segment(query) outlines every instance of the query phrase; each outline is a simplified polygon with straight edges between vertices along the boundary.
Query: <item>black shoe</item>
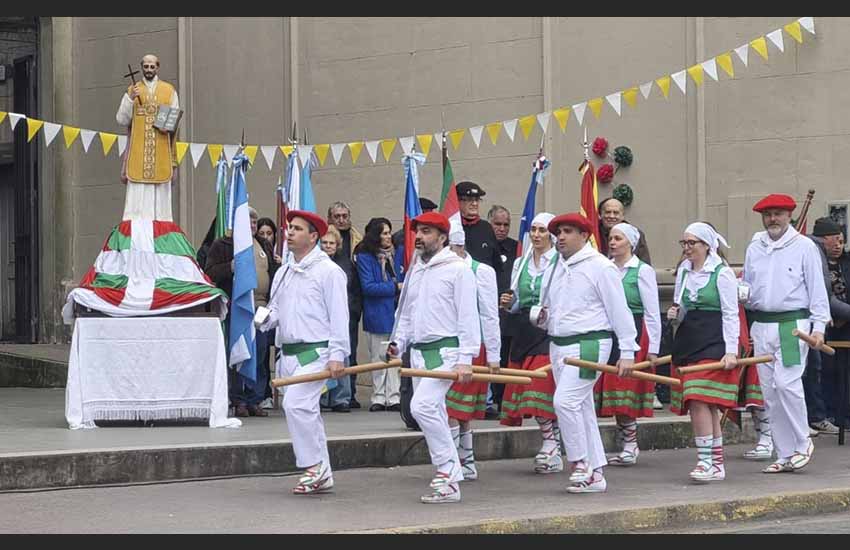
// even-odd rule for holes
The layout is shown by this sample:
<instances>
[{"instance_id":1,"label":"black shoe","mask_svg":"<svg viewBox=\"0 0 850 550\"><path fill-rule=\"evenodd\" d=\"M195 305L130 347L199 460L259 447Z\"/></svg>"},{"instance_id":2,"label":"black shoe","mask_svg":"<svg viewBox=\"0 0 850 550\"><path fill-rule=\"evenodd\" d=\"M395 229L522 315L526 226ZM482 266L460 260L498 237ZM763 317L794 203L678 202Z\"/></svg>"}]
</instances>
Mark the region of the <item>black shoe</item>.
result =
<instances>
[{"instance_id":1,"label":"black shoe","mask_svg":"<svg viewBox=\"0 0 850 550\"><path fill-rule=\"evenodd\" d=\"M394 404L389 406L385 409L388 411L395 412L400 412L401 410L400 404Z\"/></svg>"},{"instance_id":2,"label":"black shoe","mask_svg":"<svg viewBox=\"0 0 850 550\"><path fill-rule=\"evenodd\" d=\"M493 409L487 409L485 412L485 420L498 420L500 417L499 412Z\"/></svg>"},{"instance_id":3,"label":"black shoe","mask_svg":"<svg viewBox=\"0 0 850 550\"><path fill-rule=\"evenodd\" d=\"M383 411L387 410L385 406L377 403L373 404L369 407L369 412Z\"/></svg>"},{"instance_id":4,"label":"black shoe","mask_svg":"<svg viewBox=\"0 0 850 550\"><path fill-rule=\"evenodd\" d=\"M361 405L356 399L352 398L349 405L351 409L360 409L361 407Z\"/></svg>"},{"instance_id":5,"label":"black shoe","mask_svg":"<svg viewBox=\"0 0 850 550\"><path fill-rule=\"evenodd\" d=\"M340 404L331 408L332 412L349 413L350 411L350 406L345 404Z\"/></svg>"}]
</instances>

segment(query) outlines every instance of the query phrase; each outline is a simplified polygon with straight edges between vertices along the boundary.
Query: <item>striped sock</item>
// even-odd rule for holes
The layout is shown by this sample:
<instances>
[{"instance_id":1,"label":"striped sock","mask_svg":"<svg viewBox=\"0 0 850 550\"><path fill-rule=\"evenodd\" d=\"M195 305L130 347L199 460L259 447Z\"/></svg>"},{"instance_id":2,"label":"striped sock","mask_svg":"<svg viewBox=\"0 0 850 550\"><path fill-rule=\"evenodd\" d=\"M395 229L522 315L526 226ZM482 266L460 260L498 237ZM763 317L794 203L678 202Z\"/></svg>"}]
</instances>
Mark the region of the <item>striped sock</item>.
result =
<instances>
[{"instance_id":1,"label":"striped sock","mask_svg":"<svg viewBox=\"0 0 850 550\"><path fill-rule=\"evenodd\" d=\"M712 462L713 466L717 467L721 471L725 471L723 449L723 443L722 436L713 438L712 443Z\"/></svg>"},{"instance_id":2,"label":"striped sock","mask_svg":"<svg viewBox=\"0 0 850 550\"><path fill-rule=\"evenodd\" d=\"M711 470L712 460L712 450L713 436L709 435L710 436L696 436L695 439L698 455L698 465L702 465L707 470Z\"/></svg>"}]
</instances>

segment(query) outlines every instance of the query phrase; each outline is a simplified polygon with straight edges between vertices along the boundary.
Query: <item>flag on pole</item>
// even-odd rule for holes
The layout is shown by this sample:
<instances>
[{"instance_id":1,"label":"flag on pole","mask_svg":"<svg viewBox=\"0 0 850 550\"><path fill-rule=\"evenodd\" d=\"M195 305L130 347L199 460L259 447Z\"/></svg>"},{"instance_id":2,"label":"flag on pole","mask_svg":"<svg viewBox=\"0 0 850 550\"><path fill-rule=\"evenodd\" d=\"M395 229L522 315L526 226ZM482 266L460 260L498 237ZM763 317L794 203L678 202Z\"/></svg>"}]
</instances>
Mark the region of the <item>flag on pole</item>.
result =
<instances>
[{"instance_id":1,"label":"flag on pole","mask_svg":"<svg viewBox=\"0 0 850 550\"><path fill-rule=\"evenodd\" d=\"M580 213L588 219L594 228L590 241L593 247L599 250L601 241L599 229L599 216L597 207L598 201L598 194L597 181L593 165L589 159L585 159L580 166L579 171L582 175Z\"/></svg>"},{"instance_id":2,"label":"flag on pole","mask_svg":"<svg viewBox=\"0 0 850 550\"><path fill-rule=\"evenodd\" d=\"M459 200L457 194L455 181L450 161L448 157L446 146L445 134L443 134L442 147L443 179L443 184L441 192L440 207L440 212L448 218L450 222L461 223L461 218L459 206Z\"/></svg>"},{"instance_id":3,"label":"flag on pole","mask_svg":"<svg viewBox=\"0 0 850 550\"><path fill-rule=\"evenodd\" d=\"M299 203L295 209L315 213L317 212L315 199L312 188L311 178L312 170L317 164L316 156L311 147L311 149L308 160L304 164L301 171L300 188L300 198Z\"/></svg>"},{"instance_id":4,"label":"flag on pole","mask_svg":"<svg viewBox=\"0 0 850 550\"><path fill-rule=\"evenodd\" d=\"M426 158L423 154L414 152L403 156L404 173L406 182L404 208L404 257L403 261L404 271L408 269L414 248L415 237L411 225L411 220L422 213L421 206L419 202L419 181L418 177L417 164L424 164Z\"/></svg>"},{"instance_id":5,"label":"flag on pole","mask_svg":"<svg viewBox=\"0 0 850 550\"><path fill-rule=\"evenodd\" d=\"M233 158L233 170L231 182L231 192L234 208L231 216L233 232L234 262L233 287L231 297L229 344L230 354L229 365L238 365L238 372L252 381L256 381L256 339L254 323L254 290L257 286L257 274L254 259L253 243L254 237L251 228L247 188L245 178L245 173L249 162L247 157L241 153Z\"/></svg>"},{"instance_id":6,"label":"flag on pole","mask_svg":"<svg viewBox=\"0 0 850 550\"><path fill-rule=\"evenodd\" d=\"M537 187L542 184L545 171L550 165L550 161L541 152L533 164L532 173L523 211L520 221L516 257L521 258L524 250L528 250L530 246L530 241L529 232L535 215L536 195Z\"/></svg>"},{"instance_id":7,"label":"flag on pole","mask_svg":"<svg viewBox=\"0 0 850 550\"><path fill-rule=\"evenodd\" d=\"M217 164L216 191L217 198L216 203L216 213L215 232L214 237L217 239L224 236L227 228L227 190L227 167L225 158L220 158Z\"/></svg>"},{"instance_id":8,"label":"flag on pole","mask_svg":"<svg viewBox=\"0 0 850 550\"><path fill-rule=\"evenodd\" d=\"M288 225L286 218L288 210L286 202L285 187L283 180L283 174L279 178L275 193L276 199L276 217L277 229L275 253L282 258L285 258L287 229Z\"/></svg>"}]
</instances>

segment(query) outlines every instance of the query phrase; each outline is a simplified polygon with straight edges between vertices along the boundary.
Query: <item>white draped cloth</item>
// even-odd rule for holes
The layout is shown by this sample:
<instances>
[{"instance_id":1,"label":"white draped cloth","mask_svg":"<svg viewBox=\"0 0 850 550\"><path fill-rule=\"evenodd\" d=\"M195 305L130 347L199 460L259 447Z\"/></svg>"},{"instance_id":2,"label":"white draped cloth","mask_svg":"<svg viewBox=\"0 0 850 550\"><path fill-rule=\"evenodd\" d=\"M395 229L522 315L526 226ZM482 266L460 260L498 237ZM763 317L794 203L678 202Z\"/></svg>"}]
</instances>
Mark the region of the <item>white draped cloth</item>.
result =
<instances>
[{"instance_id":1,"label":"white draped cloth","mask_svg":"<svg viewBox=\"0 0 850 550\"><path fill-rule=\"evenodd\" d=\"M183 318L157 317L153 318L78 318L73 334L66 387L65 415L70 429L94 428L96 420L140 420L208 418L210 427L240 427L241 421L228 417L227 371L224 341L219 319L211 317Z\"/></svg>"},{"instance_id":2,"label":"white draped cloth","mask_svg":"<svg viewBox=\"0 0 850 550\"><path fill-rule=\"evenodd\" d=\"M139 183L128 179L125 200L125 206L122 220L148 220L173 221L171 201L171 181L159 184ZM131 100L129 96L125 91L116 115L116 120L119 125L126 127L130 126L133 116L133 105L135 100ZM159 81L157 76L152 81L142 80L150 92L154 93ZM171 108L179 108L178 96L176 90L172 95ZM129 144L127 154L129 153Z\"/></svg>"}]
</instances>

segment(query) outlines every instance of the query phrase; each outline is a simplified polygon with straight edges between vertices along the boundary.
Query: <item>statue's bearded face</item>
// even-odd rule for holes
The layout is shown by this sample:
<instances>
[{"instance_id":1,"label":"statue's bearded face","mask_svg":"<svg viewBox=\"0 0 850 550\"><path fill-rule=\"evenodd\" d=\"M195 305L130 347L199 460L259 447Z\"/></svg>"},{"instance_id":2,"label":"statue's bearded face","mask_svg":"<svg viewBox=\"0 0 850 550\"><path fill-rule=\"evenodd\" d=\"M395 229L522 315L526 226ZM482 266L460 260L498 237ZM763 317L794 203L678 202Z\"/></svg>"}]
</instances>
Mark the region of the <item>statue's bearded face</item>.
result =
<instances>
[{"instance_id":1,"label":"statue's bearded face","mask_svg":"<svg viewBox=\"0 0 850 550\"><path fill-rule=\"evenodd\" d=\"M147 55L143 57L141 64L144 77L148 81L152 80L157 75L159 67L159 61L157 57L152 55Z\"/></svg>"}]
</instances>

